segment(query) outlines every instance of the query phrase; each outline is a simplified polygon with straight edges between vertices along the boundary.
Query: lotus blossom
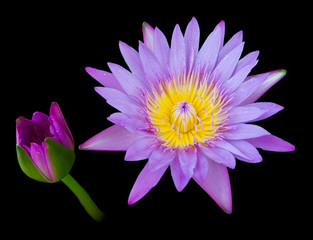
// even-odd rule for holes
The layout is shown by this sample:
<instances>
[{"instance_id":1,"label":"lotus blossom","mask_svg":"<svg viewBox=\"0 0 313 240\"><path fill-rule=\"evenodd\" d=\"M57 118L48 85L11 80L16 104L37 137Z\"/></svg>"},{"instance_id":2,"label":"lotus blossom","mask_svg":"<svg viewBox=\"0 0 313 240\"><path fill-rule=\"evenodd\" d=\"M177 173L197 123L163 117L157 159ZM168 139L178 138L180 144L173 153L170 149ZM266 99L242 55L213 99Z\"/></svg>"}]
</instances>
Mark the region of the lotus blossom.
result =
<instances>
[{"instance_id":1,"label":"lotus blossom","mask_svg":"<svg viewBox=\"0 0 313 240\"><path fill-rule=\"evenodd\" d=\"M248 76L251 70L258 62L259 51L255 51L241 57L244 45L242 31L238 32L224 45L225 22L221 20L199 49L200 28L196 19L192 18L183 34L179 26L175 25L170 45L162 32L157 27L153 28L147 22L142 25L144 42L139 41L139 52L120 41L119 46L129 70L113 63L107 63L112 73L89 67L85 70L104 87L95 87L96 92L106 99L107 103L119 110L107 118L114 124L80 145L82 150L126 151L125 161L149 160L137 178L129 196L128 203L133 204L147 194L158 182L164 173L169 167L175 185L178 191L182 191L191 179L195 180L225 212L232 213L232 202L230 182L227 168L235 169L236 159L252 163L262 162L262 158L257 149L286 152L295 150L293 145L273 135L263 128L252 123L269 117L284 109L280 105L269 102L254 102L287 73L284 69Z\"/></svg>"}]
</instances>

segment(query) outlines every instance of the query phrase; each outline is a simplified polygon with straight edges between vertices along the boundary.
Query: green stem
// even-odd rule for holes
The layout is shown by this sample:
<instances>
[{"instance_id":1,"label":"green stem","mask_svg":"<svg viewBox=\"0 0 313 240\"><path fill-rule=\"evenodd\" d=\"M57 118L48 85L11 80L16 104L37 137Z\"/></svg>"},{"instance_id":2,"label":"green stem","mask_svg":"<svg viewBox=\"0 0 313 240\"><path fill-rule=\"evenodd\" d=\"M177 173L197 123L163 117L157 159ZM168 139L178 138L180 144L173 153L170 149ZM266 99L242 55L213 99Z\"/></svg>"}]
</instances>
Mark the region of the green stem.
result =
<instances>
[{"instance_id":1,"label":"green stem","mask_svg":"<svg viewBox=\"0 0 313 240\"><path fill-rule=\"evenodd\" d=\"M65 185L73 192L85 209L88 214L95 220L98 222L102 221L105 215L104 214L97 206L86 191L85 190L70 174L66 175L62 180Z\"/></svg>"}]
</instances>

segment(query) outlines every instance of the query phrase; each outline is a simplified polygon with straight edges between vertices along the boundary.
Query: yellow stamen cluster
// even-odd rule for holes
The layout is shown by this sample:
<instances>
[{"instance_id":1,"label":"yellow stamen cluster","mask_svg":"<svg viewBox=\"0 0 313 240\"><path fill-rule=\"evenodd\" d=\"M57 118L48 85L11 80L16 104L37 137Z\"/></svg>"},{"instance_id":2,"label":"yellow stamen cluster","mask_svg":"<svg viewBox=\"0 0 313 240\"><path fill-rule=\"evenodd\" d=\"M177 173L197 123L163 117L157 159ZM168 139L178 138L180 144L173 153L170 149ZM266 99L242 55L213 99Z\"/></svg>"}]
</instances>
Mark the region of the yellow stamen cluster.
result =
<instances>
[{"instance_id":1,"label":"yellow stamen cluster","mask_svg":"<svg viewBox=\"0 0 313 240\"><path fill-rule=\"evenodd\" d=\"M147 117L150 123L150 127L156 134L161 144L169 148L183 148L192 146L198 143L207 143L208 141L216 139L219 133L225 129L224 124L227 117L227 112L223 108L227 101L214 82L209 80L207 76L200 77L200 73L194 73L184 74L176 79L171 79L167 81L161 81L158 86L154 88L152 92L145 97L145 104L147 111Z\"/></svg>"}]
</instances>

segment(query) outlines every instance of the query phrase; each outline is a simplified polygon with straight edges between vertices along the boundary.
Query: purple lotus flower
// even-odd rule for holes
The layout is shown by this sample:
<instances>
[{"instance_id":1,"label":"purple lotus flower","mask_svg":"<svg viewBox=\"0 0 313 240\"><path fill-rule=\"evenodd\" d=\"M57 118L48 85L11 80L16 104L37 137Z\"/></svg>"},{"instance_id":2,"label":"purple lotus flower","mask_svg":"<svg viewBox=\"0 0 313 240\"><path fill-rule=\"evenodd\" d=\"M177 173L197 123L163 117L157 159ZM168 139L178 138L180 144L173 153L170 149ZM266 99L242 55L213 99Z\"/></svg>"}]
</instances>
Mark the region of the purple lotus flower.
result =
<instances>
[{"instance_id":1,"label":"purple lotus flower","mask_svg":"<svg viewBox=\"0 0 313 240\"><path fill-rule=\"evenodd\" d=\"M34 113L31 120L21 116L16 120L16 134L18 158L22 170L30 177L36 180L47 182L55 182L60 180L68 174L74 162L74 140L60 109L57 103L52 103L50 109L50 114L48 117L46 114L39 112Z\"/></svg>"},{"instance_id":2,"label":"purple lotus flower","mask_svg":"<svg viewBox=\"0 0 313 240\"><path fill-rule=\"evenodd\" d=\"M207 193L208 193L223 210L228 213L232 212L232 203L231 190L227 168L235 168L235 158L247 162L255 163L263 160L257 148L273 151L291 151L295 149L293 145L273 135L261 127L250 123L270 117L284 108L272 102L254 102L286 74L285 69L249 76L251 69L257 64L259 51L252 52L241 58L244 45L241 31L237 33L224 45L225 22L221 21L207 38L199 51L199 43L200 31L197 21L194 17L188 24L184 36L178 24L176 25L169 45L165 36L157 27L153 28L147 23L143 24L144 43L139 42L139 52L122 42L118 44L130 71L116 64L108 63L111 73L89 67L85 70L105 87L94 88L109 104L119 110L108 118L114 125L96 135L81 145L79 149L94 150L126 151L125 161L149 159L136 181L131 191L128 202L132 204L139 200L156 185L164 173L169 167L175 185L178 191L182 191L192 177Z\"/></svg>"}]
</instances>

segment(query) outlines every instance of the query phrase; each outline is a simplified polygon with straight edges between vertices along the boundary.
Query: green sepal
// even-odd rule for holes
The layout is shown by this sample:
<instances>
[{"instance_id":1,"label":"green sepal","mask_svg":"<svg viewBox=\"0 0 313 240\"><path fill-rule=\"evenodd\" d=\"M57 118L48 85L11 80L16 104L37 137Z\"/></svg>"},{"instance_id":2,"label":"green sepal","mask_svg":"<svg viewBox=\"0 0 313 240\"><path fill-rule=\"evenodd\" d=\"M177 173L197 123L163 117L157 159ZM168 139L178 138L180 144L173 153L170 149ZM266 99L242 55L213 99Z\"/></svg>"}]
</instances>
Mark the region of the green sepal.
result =
<instances>
[{"instance_id":1,"label":"green sepal","mask_svg":"<svg viewBox=\"0 0 313 240\"><path fill-rule=\"evenodd\" d=\"M58 182L68 174L73 166L75 159L75 155L73 150L59 143L53 139L51 138L47 138L43 141L45 142L46 152L46 157L49 159L51 168L51 172L53 173L54 181L54 182Z\"/></svg>"},{"instance_id":2,"label":"green sepal","mask_svg":"<svg viewBox=\"0 0 313 240\"><path fill-rule=\"evenodd\" d=\"M44 182L50 182L46 180L39 171L29 156L26 152L21 146L17 145L16 146L16 147L18 162L23 172L29 177L37 181Z\"/></svg>"}]
</instances>

